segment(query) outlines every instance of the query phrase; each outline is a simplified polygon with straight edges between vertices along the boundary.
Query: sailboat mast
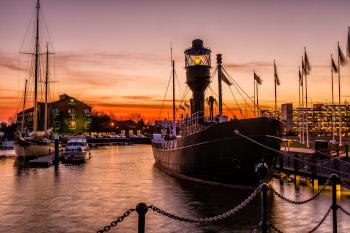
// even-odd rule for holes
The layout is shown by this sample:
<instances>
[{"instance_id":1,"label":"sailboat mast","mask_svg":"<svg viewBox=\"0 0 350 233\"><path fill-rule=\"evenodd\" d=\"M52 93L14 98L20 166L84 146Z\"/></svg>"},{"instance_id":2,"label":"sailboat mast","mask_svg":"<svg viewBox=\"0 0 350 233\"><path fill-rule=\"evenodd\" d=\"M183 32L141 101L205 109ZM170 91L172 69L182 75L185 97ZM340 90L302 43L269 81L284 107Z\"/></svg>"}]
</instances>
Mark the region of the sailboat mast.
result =
<instances>
[{"instance_id":1,"label":"sailboat mast","mask_svg":"<svg viewBox=\"0 0 350 233\"><path fill-rule=\"evenodd\" d=\"M217 62L218 78L218 88L219 104L218 103L219 110L219 118L221 118L223 114L222 109L222 56L221 54L217 54Z\"/></svg>"},{"instance_id":2,"label":"sailboat mast","mask_svg":"<svg viewBox=\"0 0 350 233\"><path fill-rule=\"evenodd\" d=\"M46 60L46 66L45 83L45 106L44 123L44 130L46 133L48 126L48 85L49 67L49 58L48 43L47 43Z\"/></svg>"},{"instance_id":3,"label":"sailboat mast","mask_svg":"<svg viewBox=\"0 0 350 233\"><path fill-rule=\"evenodd\" d=\"M24 130L24 127L25 113L26 97L27 95L27 84L28 80L26 78L25 82L25 86L23 99L23 103L22 116L21 128L21 132L25 131Z\"/></svg>"},{"instance_id":4,"label":"sailboat mast","mask_svg":"<svg viewBox=\"0 0 350 233\"><path fill-rule=\"evenodd\" d=\"M38 115L37 102L38 90L38 86L39 66L39 21L39 14L40 4L40 0L38 0L37 3L36 10L37 8L36 15L36 29L35 48L35 55L34 53L35 58L34 77L35 78L34 83L34 111L33 126L33 130L34 132L37 131L38 125Z\"/></svg>"}]
</instances>

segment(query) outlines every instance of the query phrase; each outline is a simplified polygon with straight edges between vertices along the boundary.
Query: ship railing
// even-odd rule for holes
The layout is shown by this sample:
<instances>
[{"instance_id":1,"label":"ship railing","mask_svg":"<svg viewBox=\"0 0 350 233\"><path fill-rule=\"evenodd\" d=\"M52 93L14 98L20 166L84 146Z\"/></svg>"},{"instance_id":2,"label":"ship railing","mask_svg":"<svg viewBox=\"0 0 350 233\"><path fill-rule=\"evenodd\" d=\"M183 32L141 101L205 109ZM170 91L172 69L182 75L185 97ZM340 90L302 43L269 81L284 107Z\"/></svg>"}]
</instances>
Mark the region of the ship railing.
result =
<instances>
[{"instance_id":1,"label":"ship railing","mask_svg":"<svg viewBox=\"0 0 350 233\"><path fill-rule=\"evenodd\" d=\"M153 143L156 149L167 150L173 150L177 148L177 141L176 139L174 140L170 140L166 141L168 140L160 141L153 141Z\"/></svg>"}]
</instances>

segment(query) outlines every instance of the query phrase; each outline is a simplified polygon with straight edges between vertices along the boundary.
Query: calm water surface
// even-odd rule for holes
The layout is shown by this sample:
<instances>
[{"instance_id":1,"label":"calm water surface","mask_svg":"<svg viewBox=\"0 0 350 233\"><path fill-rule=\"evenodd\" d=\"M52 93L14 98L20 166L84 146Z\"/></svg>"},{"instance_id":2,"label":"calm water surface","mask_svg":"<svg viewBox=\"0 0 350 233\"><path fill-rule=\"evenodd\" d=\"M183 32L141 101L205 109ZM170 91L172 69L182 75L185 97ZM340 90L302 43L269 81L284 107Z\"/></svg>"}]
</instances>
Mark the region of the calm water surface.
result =
<instances>
[{"instance_id":1,"label":"calm water surface","mask_svg":"<svg viewBox=\"0 0 350 233\"><path fill-rule=\"evenodd\" d=\"M109 223L126 210L135 207L138 202L153 204L178 215L195 218L206 217L221 213L235 206L248 196L252 192L211 187L185 182L169 176L155 167L151 146L112 146L93 149L91 161L81 165L60 165L58 169L52 168L21 168L17 166L14 158L0 159L0 232L20 233L25 232L45 233L50 232L94 232L101 227ZM149 211L146 218L146 231L150 233L175 232L207 233L214 232L250 232L260 221L260 201L258 197L243 210L233 217L221 223L205 226L173 221ZM314 227L324 214L331 203L330 193L326 192L313 202L300 206L293 206L274 197L270 197L271 207L269 213L274 224L286 232L306 232ZM311 189L305 185L300 185L297 190L293 183L282 183L276 180L272 184L283 194L293 199L304 199L312 195ZM112 231L125 233L137 231L137 214L133 213ZM339 213L339 232L350 232L350 218ZM331 214L318 232L331 232ZM350 211L350 199L344 195L339 202ZM13 153L13 151L0 151L0 154Z\"/></svg>"}]
</instances>

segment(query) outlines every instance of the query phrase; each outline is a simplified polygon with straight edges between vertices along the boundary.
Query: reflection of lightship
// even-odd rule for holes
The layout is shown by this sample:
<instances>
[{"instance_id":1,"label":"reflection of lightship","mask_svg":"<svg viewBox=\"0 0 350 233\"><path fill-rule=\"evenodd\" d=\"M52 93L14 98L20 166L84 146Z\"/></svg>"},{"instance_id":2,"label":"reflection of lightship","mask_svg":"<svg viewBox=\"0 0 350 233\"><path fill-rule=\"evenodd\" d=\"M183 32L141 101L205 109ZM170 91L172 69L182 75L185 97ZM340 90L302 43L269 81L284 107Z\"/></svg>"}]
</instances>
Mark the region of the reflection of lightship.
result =
<instances>
[{"instance_id":1,"label":"reflection of lightship","mask_svg":"<svg viewBox=\"0 0 350 233\"><path fill-rule=\"evenodd\" d=\"M257 164L263 160L271 167L275 160L275 154L233 133L236 129L243 134L257 141L275 149L280 149L281 141L275 136L281 136L283 127L281 121L271 118L263 117L244 119L237 119L227 120L227 117L222 115L222 104L221 81L224 78L221 67L221 54L217 55L218 69L219 103L219 116L213 117L211 105L211 117L204 116L204 93L210 82L210 75L211 61L210 56L211 50L204 47L202 40L197 39L192 42L192 48L185 50L185 64L187 79L187 84L192 91L191 108L192 116L178 122L180 135L176 137L167 135L164 137L159 134L154 134L154 139L152 145L156 166L172 173L209 181L243 185L253 185L260 181L254 171Z\"/></svg>"},{"instance_id":2,"label":"reflection of lightship","mask_svg":"<svg viewBox=\"0 0 350 233\"><path fill-rule=\"evenodd\" d=\"M25 115L25 106L27 94L27 80L25 88L23 101L22 121L21 128L18 133L16 142L14 145L15 152L17 158L30 158L34 157L45 156L54 151L54 146L52 142L48 137L47 122L47 115L48 110L47 106L48 86L48 57L49 53L47 49L46 58L47 58L46 62L45 97L45 102L44 131L38 131L38 85L40 73L40 63L39 59L40 53L40 46L39 42L40 30L39 31L40 26L39 22L40 16L40 4L39 0L38 0L36 7L36 14L35 49L33 54L34 60L33 65L34 63L33 71L34 69L34 96L33 119L33 130L30 134L24 127Z\"/></svg>"}]
</instances>

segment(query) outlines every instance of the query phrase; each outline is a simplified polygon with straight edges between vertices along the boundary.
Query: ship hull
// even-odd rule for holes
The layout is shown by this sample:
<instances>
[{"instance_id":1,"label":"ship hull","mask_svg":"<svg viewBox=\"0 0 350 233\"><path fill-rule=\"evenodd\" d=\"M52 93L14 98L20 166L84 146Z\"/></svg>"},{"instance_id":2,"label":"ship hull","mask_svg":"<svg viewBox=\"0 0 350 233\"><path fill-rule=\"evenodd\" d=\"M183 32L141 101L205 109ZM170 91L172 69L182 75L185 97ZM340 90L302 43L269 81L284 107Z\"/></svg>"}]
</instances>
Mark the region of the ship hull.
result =
<instances>
[{"instance_id":1,"label":"ship hull","mask_svg":"<svg viewBox=\"0 0 350 233\"><path fill-rule=\"evenodd\" d=\"M255 166L263 160L271 168L276 160L276 154L246 139L235 134L233 130L237 130L241 133L265 145L278 150L280 149L281 141L278 137L282 135L283 126L281 122L277 120L268 118L255 118L251 119L236 120L212 125L205 129L191 135L174 140L161 143L153 142L153 152L156 166L169 171L169 172L208 181L231 184L244 185L255 185L261 181L255 171Z\"/></svg>"},{"instance_id":2,"label":"ship hull","mask_svg":"<svg viewBox=\"0 0 350 233\"><path fill-rule=\"evenodd\" d=\"M21 159L26 159L37 158L42 156L46 156L53 153L54 151L54 144L52 143L42 144L38 144L32 143L28 145L22 145L19 143L15 143L14 146L16 157L16 158Z\"/></svg>"}]
</instances>

